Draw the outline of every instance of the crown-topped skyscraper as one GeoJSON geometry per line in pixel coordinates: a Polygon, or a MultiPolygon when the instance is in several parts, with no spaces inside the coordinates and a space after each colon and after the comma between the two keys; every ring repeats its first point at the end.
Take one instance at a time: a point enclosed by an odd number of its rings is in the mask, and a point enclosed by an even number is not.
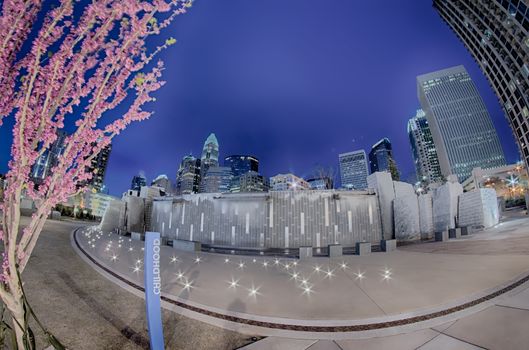
{"type": "Polygon", "coordinates": [[[206,140],[203,147],[201,158],[201,169],[200,173],[201,177],[201,193],[203,188],[202,183],[209,168],[212,167],[218,167],[219,163],[218,161],[219,153],[219,146],[218,141],[214,133],[211,133],[206,140]]]}

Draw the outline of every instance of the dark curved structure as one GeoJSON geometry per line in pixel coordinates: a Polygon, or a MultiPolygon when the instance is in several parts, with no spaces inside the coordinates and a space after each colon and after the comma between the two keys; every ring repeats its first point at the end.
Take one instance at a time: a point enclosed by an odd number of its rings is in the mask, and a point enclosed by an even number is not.
{"type": "Polygon", "coordinates": [[[449,25],[473,56],[488,79],[502,105],[520,150],[523,161],[529,166],[529,7],[525,1],[521,0],[434,0],[433,5],[445,22],[449,25]]]}

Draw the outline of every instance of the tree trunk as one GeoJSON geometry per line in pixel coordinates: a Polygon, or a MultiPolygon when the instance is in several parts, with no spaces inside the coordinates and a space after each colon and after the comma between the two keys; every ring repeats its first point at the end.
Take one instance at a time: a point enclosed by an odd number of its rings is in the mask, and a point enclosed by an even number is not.
{"type": "MultiPolygon", "coordinates": [[[[24,327],[26,327],[25,323],[24,306],[24,300],[21,288],[14,288],[10,293],[13,299],[10,303],[6,303],[6,306],[10,312],[12,317],[13,328],[15,333],[17,344],[19,350],[25,349],[24,344],[24,327]]],[[[18,273],[10,276],[19,287],[21,282],[18,277],[18,273]]]]}

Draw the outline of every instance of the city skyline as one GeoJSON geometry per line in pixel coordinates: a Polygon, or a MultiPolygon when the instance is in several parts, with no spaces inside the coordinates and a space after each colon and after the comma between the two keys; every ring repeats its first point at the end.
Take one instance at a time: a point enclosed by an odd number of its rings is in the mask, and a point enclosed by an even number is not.
{"type": "MultiPolygon", "coordinates": [[[[153,118],[139,125],[133,125],[114,141],[105,183],[111,194],[119,195],[129,187],[131,177],[143,170],[150,181],[159,174],[166,174],[173,180],[181,160],[191,150],[196,157],[200,157],[201,141],[211,132],[215,132],[222,144],[222,156],[241,153],[256,155],[263,166],[261,172],[267,177],[288,171],[306,178],[318,165],[338,167],[338,154],[357,149],[369,149],[379,138],[388,137],[393,143],[395,159],[405,181],[415,172],[406,129],[406,121],[418,107],[415,88],[415,76],[460,64],[467,68],[485,102],[500,136],[508,164],[518,160],[519,156],[511,132],[496,98],[488,83],[469,53],[428,2],[420,4],[412,1],[396,4],[389,2],[380,10],[377,4],[350,4],[346,2],[335,3],[320,10],[306,2],[293,2],[285,5],[280,14],[260,4],[236,1],[227,6],[194,4],[192,16],[186,16],[170,32],[179,42],[163,58],[170,63],[163,75],[168,79],[167,89],[157,92],[153,118]],[[228,23],[220,18],[253,18],[259,15],[269,19],[245,24],[247,31],[239,32],[240,22],[228,23]],[[367,36],[361,29],[378,17],[385,23],[367,36]],[[268,32],[270,20],[277,22],[276,30],[268,32]],[[204,43],[209,51],[205,54],[198,42],[204,43]],[[390,30],[395,40],[386,40],[390,30]],[[291,24],[292,15],[300,22],[291,24]],[[329,43],[330,36],[339,38],[329,43]],[[391,61],[385,56],[391,51],[391,61]]],[[[9,152],[7,127],[0,135],[0,174],[6,171],[9,152]]]]}

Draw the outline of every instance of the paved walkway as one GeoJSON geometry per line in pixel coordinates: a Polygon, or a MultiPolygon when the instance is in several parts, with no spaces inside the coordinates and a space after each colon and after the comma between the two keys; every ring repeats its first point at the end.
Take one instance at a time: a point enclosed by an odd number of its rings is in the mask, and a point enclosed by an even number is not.
{"type": "MultiPolygon", "coordinates": [[[[527,274],[529,270],[529,255],[506,250],[499,254],[478,254],[483,247],[480,241],[480,235],[488,239],[490,235],[499,234],[505,235],[502,240],[488,240],[494,245],[509,245],[511,240],[517,240],[517,248],[529,250],[529,218],[508,221],[494,233],[477,234],[464,240],[458,254],[425,251],[451,245],[455,246],[461,242],[419,244],[389,253],[375,253],[368,256],[345,256],[339,259],[317,258],[305,261],[264,257],[240,257],[215,254],[176,251],[170,247],[161,247],[163,294],[173,300],[216,313],[251,320],[280,324],[313,327],[340,327],[381,323],[441,311],[485,296],[527,274]]],[[[113,234],[101,233],[96,228],[77,234],[79,245],[100,265],[141,288],[143,284],[141,242],[113,234]]],[[[253,330],[266,336],[271,333],[253,330]]]]}
{"type": "MultiPolygon", "coordinates": [[[[69,349],[103,350],[114,349],[148,349],[148,334],[146,328],[144,299],[126,291],[99,274],[90,265],[86,264],[72,248],[70,239],[71,231],[84,223],[77,222],[48,221],[23,276],[29,300],[39,318],[69,349]]],[[[235,349],[252,341],[247,336],[216,327],[164,310],[163,317],[166,345],[166,349],[235,349]]],[[[45,343],[41,334],[37,331],[37,337],[41,346],[45,343]]]]}

